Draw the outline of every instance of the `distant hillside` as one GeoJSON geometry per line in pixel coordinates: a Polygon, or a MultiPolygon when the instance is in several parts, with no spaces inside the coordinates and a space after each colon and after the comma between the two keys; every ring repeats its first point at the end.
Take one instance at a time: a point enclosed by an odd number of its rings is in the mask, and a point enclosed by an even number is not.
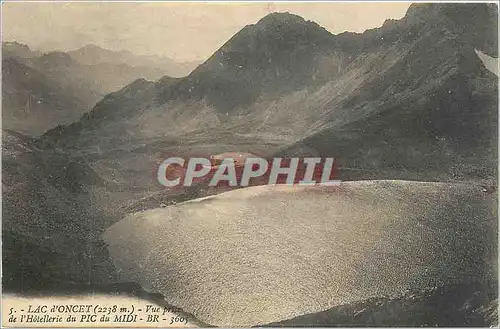
{"type": "Polygon", "coordinates": [[[28,59],[40,56],[43,54],[38,51],[33,51],[26,45],[16,42],[2,42],[2,58],[7,59],[12,57],[14,58],[27,60],[28,59]]]}
{"type": "MultiPolygon", "coordinates": [[[[388,37],[392,38],[397,35],[408,44],[408,48],[397,57],[392,67],[372,81],[366,81],[356,93],[351,95],[331,115],[331,122],[327,128],[308,137],[280,154],[294,154],[297,149],[313,148],[322,156],[336,156],[345,179],[376,178],[382,175],[415,179],[446,179],[483,178],[496,179],[498,130],[498,78],[486,68],[477,53],[476,48],[498,57],[496,7],[483,4],[420,4],[411,6],[407,14],[401,21],[393,23],[388,37]],[[348,119],[339,118],[337,113],[342,110],[351,112],[348,119]],[[420,32],[412,37],[413,31],[420,32]]],[[[383,28],[376,34],[381,43],[389,42],[383,28]]]]}
{"type": "Polygon", "coordinates": [[[35,146],[35,139],[4,129],[2,133],[2,239],[3,269],[4,273],[2,280],[4,290],[33,291],[37,289],[49,287],[53,289],[79,284],[98,283],[106,282],[110,277],[111,264],[104,258],[102,253],[104,246],[99,242],[98,235],[106,226],[102,210],[91,199],[88,189],[100,187],[105,184],[87,164],[60,151],[44,152],[35,146]]]}
{"type": "Polygon", "coordinates": [[[164,75],[175,77],[181,77],[186,76],[201,63],[196,61],[188,62],[177,62],[169,58],[153,55],[136,55],[128,51],[113,51],[105,49],[95,45],[87,45],[75,50],[67,52],[70,56],[82,64],[87,65],[110,64],[126,64],[124,65],[140,68],[147,68],[151,70],[162,71],[164,75]]]}
{"type": "Polygon", "coordinates": [[[3,129],[12,129],[19,132],[32,135],[41,135],[47,130],[59,124],[66,124],[78,119],[88,108],[89,103],[78,97],[78,92],[53,81],[38,71],[11,58],[2,60],[2,123],[3,129]]]}

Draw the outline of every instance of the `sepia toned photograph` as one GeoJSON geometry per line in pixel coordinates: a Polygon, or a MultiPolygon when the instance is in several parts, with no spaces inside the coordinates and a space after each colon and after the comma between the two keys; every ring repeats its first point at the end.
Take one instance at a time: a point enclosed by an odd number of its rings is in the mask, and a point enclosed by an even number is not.
{"type": "Polygon", "coordinates": [[[395,2],[85,1],[2,1],[1,5],[2,43],[1,105],[2,121],[2,215],[2,327],[498,327],[498,94],[498,2],[395,2]]]}

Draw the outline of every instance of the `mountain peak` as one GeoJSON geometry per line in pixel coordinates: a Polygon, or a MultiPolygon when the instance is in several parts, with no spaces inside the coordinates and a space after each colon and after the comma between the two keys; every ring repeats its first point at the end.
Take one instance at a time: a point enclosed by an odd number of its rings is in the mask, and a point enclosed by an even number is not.
{"type": "Polygon", "coordinates": [[[303,17],[287,12],[274,12],[267,15],[262,18],[255,24],[251,26],[259,30],[291,31],[302,30],[315,30],[319,31],[318,33],[331,35],[326,29],[322,27],[315,22],[311,21],[306,21],[303,17]]]}
{"type": "Polygon", "coordinates": [[[259,20],[256,25],[262,26],[286,24],[305,24],[306,22],[303,17],[287,12],[274,12],[267,15],[259,20]]]}

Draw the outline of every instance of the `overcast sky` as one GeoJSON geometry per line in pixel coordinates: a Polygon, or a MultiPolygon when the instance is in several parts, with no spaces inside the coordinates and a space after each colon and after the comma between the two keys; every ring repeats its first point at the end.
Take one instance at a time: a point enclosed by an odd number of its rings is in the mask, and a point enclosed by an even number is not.
{"type": "Polygon", "coordinates": [[[367,29],[381,26],[386,18],[401,18],[411,3],[262,3],[124,3],[112,2],[90,3],[64,3],[4,2],[2,6],[3,41],[18,41],[38,50],[72,50],[88,44],[95,44],[111,50],[129,50],[137,54],[151,54],[164,55],[179,61],[205,60],[245,25],[254,23],[270,12],[290,12],[316,22],[334,34],[346,31],[361,32],[367,29]]]}

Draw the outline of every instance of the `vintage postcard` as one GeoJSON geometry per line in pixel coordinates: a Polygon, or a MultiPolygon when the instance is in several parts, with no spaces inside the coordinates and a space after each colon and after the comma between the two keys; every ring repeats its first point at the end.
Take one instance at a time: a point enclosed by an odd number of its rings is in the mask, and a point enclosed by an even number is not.
{"type": "Polygon", "coordinates": [[[41,2],[2,1],[2,201],[2,327],[498,327],[498,4],[494,2],[199,2],[61,1],[41,2]]]}

